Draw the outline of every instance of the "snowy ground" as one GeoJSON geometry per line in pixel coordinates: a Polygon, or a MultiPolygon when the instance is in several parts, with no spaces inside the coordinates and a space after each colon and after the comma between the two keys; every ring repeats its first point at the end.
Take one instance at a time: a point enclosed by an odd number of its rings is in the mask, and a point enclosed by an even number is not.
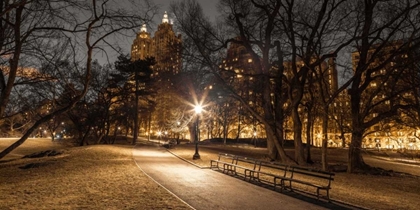
{"type": "MultiPolygon", "coordinates": [[[[151,180],[139,170],[132,158],[132,145],[99,145],[80,147],[69,147],[62,143],[53,142],[49,139],[30,139],[0,162],[0,209],[188,209],[187,206],[151,180]],[[55,150],[63,153],[59,155],[39,158],[20,158],[26,155],[45,150],[55,150]]],[[[371,209],[417,209],[420,204],[419,194],[420,190],[420,177],[406,174],[394,173],[390,176],[354,174],[344,173],[337,173],[332,185],[331,198],[371,209]]],[[[265,151],[261,149],[215,146],[209,145],[200,147],[201,160],[195,160],[196,165],[209,166],[210,159],[216,158],[218,152],[236,152],[249,156],[264,158],[265,151]]],[[[411,172],[415,174],[420,170],[418,166],[399,164],[391,165],[372,157],[365,157],[366,161],[371,164],[389,170],[411,172]]],[[[170,150],[189,161],[193,161],[194,145],[182,145],[170,150]]],[[[339,149],[329,151],[329,162],[340,165],[345,162],[346,152],[339,149]]],[[[15,141],[11,139],[0,139],[0,151],[15,141]]],[[[320,152],[313,149],[313,157],[316,162],[320,152]]]]}

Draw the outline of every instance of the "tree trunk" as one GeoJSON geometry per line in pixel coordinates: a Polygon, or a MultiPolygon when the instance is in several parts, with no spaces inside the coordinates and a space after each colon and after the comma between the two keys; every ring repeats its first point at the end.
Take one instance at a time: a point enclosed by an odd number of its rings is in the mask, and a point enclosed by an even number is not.
{"type": "MultiPolygon", "coordinates": [[[[1,90],[0,105],[0,119],[2,119],[9,101],[11,92],[14,85],[19,65],[19,62],[23,44],[21,39],[22,39],[21,35],[22,13],[25,7],[25,4],[22,5],[16,8],[15,18],[15,22],[13,30],[14,30],[14,40],[15,48],[13,53],[13,57],[9,60],[9,66],[10,66],[7,82],[5,87],[1,90]]],[[[2,3],[0,4],[3,4],[3,0],[2,3]]]]}
{"type": "Polygon", "coordinates": [[[348,157],[348,167],[347,172],[349,173],[353,173],[358,171],[359,170],[364,170],[368,168],[368,165],[364,162],[361,151],[362,139],[363,139],[362,132],[354,131],[352,133],[352,140],[350,144],[349,152],[348,157]]]}
{"type": "Polygon", "coordinates": [[[86,132],[83,134],[82,134],[79,145],[80,146],[88,145],[89,144],[87,138],[87,137],[90,131],[90,128],[88,128],[86,132]]]}
{"type": "Polygon", "coordinates": [[[323,116],[322,129],[323,136],[322,140],[321,155],[322,168],[323,170],[327,170],[328,168],[327,151],[328,141],[328,108],[326,108],[325,111],[326,112],[323,116]]]}
{"type": "Polygon", "coordinates": [[[360,92],[358,88],[360,83],[361,77],[353,81],[352,86],[349,93],[350,93],[352,121],[352,134],[348,157],[348,167],[347,172],[350,173],[356,172],[358,170],[364,170],[368,167],[362,158],[361,149],[364,131],[363,124],[361,119],[360,106],[361,96],[360,92]]]}
{"type": "Polygon", "coordinates": [[[295,160],[299,165],[305,164],[304,151],[302,143],[302,124],[299,115],[297,107],[294,107],[292,110],[293,128],[294,132],[294,136],[295,156],[295,160]]]}
{"type": "Polygon", "coordinates": [[[133,138],[132,145],[135,145],[137,142],[138,131],[139,129],[138,115],[139,101],[138,103],[139,97],[139,89],[138,91],[139,85],[138,76],[138,72],[136,69],[135,74],[135,108],[134,125],[133,134],[133,138]]]}
{"type": "MultiPolygon", "coordinates": [[[[276,160],[277,158],[277,154],[281,153],[279,152],[276,147],[275,142],[277,140],[274,135],[267,135],[267,146],[268,157],[272,160],[276,160]]],[[[280,159],[282,159],[281,155],[280,154],[280,159]]],[[[266,131],[267,134],[270,133],[266,131]]]]}
{"type": "Polygon", "coordinates": [[[224,111],[223,126],[223,144],[226,145],[227,141],[228,128],[227,127],[227,115],[226,111],[224,111]]]}
{"type": "Polygon", "coordinates": [[[310,109],[308,109],[307,115],[306,138],[306,154],[307,152],[306,162],[309,164],[313,164],[313,162],[311,158],[311,140],[312,136],[311,133],[313,125],[312,118],[312,114],[310,109]]]}
{"type": "Polygon", "coordinates": [[[283,146],[281,144],[281,143],[277,137],[283,135],[281,132],[276,134],[276,133],[273,128],[269,125],[265,125],[266,129],[267,141],[267,147],[268,155],[271,160],[276,160],[277,158],[278,160],[277,155],[279,155],[280,160],[285,163],[290,163],[294,161],[285,153],[283,146]]]}

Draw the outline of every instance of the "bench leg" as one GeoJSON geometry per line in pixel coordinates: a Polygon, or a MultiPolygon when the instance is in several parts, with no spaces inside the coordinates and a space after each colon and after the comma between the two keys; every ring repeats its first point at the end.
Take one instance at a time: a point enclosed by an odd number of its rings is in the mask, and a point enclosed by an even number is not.
{"type": "Polygon", "coordinates": [[[329,195],[329,189],[326,189],[328,202],[331,203],[331,201],[329,195]]]}
{"type": "MultiPolygon", "coordinates": [[[[281,185],[281,189],[283,192],[283,189],[286,189],[286,182],[285,184],[286,180],[283,179],[282,178],[280,183],[281,185]]],[[[290,189],[291,189],[291,188],[290,187],[290,189]]]]}
{"type": "MultiPolygon", "coordinates": [[[[331,201],[329,195],[329,189],[325,189],[325,188],[322,190],[326,190],[326,197],[329,203],[331,203],[331,201]]],[[[321,188],[317,188],[317,199],[319,200],[320,195],[319,190],[320,192],[321,188]]]]}
{"type": "Polygon", "coordinates": [[[293,192],[292,182],[293,181],[289,180],[289,187],[292,192],[293,192]]]}
{"type": "Polygon", "coordinates": [[[244,181],[246,181],[247,175],[248,173],[246,172],[249,172],[249,181],[251,181],[251,179],[252,171],[245,170],[244,173],[244,181]]]}
{"type": "MultiPolygon", "coordinates": [[[[277,183],[277,177],[274,177],[274,191],[276,191],[277,183]]],[[[280,192],[282,192],[283,188],[283,179],[280,179],[280,192]]]]}

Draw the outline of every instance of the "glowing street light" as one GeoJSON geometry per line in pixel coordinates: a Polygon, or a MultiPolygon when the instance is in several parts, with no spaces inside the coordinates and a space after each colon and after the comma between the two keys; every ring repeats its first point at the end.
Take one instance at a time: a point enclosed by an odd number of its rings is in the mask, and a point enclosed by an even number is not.
{"type": "Polygon", "coordinates": [[[193,160],[200,159],[199,151],[198,151],[199,133],[199,116],[202,111],[203,110],[201,105],[196,105],[194,108],[195,113],[196,113],[195,130],[195,154],[193,156],[193,160]]]}

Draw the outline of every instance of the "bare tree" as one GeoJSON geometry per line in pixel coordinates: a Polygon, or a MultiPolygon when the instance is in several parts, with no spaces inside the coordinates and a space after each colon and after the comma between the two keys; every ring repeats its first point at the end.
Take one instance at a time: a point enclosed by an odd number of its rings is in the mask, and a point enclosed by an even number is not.
{"type": "Polygon", "coordinates": [[[175,14],[179,30],[185,34],[186,39],[192,40],[197,58],[212,72],[217,84],[223,85],[223,89],[229,93],[229,97],[235,98],[241,102],[241,106],[255,117],[259,121],[263,123],[265,127],[268,140],[269,157],[276,160],[280,153],[280,159],[287,161],[291,161],[284,151],[281,142],[283,138],[282,131],[282,124],[279,109],[282,105],[279,98],[274,102],[271,94],[281,82],[276,82],[274,86],[272,85],[271,78],[276,78],[276,75],[282,75],[283,68],[279,67],[277,72],[273,74],[270,56],[277,51],[281,58],[281,52],[276,50],[280,49],[273,47],[273,33],[275,27],[274,22],[280,7],[280,2],[268,2],[258,3],[254,1],[221,1],[221,9],[224,15],[227,27],[222,28],[222,24],[213,25],[203,16],[202,11],[198,4],[194,1],[189,0],[176,4],[172,4],[172,10],[175,14]],[[230,85],[220,73],[218,65],[222,57],[220,56],[228,43],[236,43],[244,46],[257,67],[254,72],[242,75],[248,78],[252,77],[262,86],[261,90],[258,94],[262,99],[263,112],[257,112],[247,101],[242,98],[240,93],[235,91],[235,87],[230,85]],[[230,34],[227,39],[223,31],[229,32],[230,34]],[[241,39],[237,39],[238,35],[241,39]]]}
{"type": "MultiPolygon", "coordinates": [[[[24,142],[34,130],[42,124],[50,120],[55,116],[63,114],[72,108],[86,95],[91,79],[93,53],[101,49],[101,44],[107,44],[110,36],[122,33],[129,30],[137,28],[144,22],[149,20],[150,11],[150,7],[135,7],[131,1],[127,8],[123,8],[119,6],[118,2],[109,0],[103,1],[92,0],[87,2],[73,1],[60,1],[56,2],[42,1],[31,1],[27,0],[16,3],[9,7],[8,1],[2,1],[2,25],[6,25],[12,30],[13,38],[10,42],[10,71],[6,82],[2,81],[2,94],[0,98],[0,113],[2,117],[7,105],[19,65],[21,54],[25,46],[44,46],[44,40],[52,39],[59,42],[58,36],[71,41],[68,50],[73,53],[73,62],[81,59],[76,55],[83,51],[84,68],[77,68],[73,70],[81,75],[80,81],[71,81],[74,85],[74,95],[68,103],[58,107],[36,121],[20,139],[0,153],[0,159],[24,142]],[[34,42],[28,44],[29,40],[34,42]]],[[[48,47],[54,47],[56,42],[53,41],[48,47]]],[[[4,74],[1,79],[5,79],[4,74]]],[[[70,81],[60,81],[67,83],[70,81]]],[[[4,43],[4,39],[0,41],[4,43]]]]}
{"type": "Polygon", "coordinates": [[[365,170],[369,168],[362,158],[361,150],[364,133],[370,128],[384,119],[397,115],[399,110],[403,109],[411,105],[403,102],[408,98],[407,92],[412,91],[413,87],[402,83],[402,79],[409,76],[413,60],[404,58],[411,52],[418,48],[419,31],[420,23],[418,17],[420,6],[420,1],[389,1],[367,0],[363,2],[359,1],[354,2],[350,5],[354,11],[360,11],[355,18],[351,32],[356,37],[361,37],[355,42],[357,51],[353,55],[354,67],[354,74],[349,92],[351,105],[352,127],[352,138],[350,146],[348,159],[349,161],[348,172],[356,172],[359,170],[365,170]]]}

